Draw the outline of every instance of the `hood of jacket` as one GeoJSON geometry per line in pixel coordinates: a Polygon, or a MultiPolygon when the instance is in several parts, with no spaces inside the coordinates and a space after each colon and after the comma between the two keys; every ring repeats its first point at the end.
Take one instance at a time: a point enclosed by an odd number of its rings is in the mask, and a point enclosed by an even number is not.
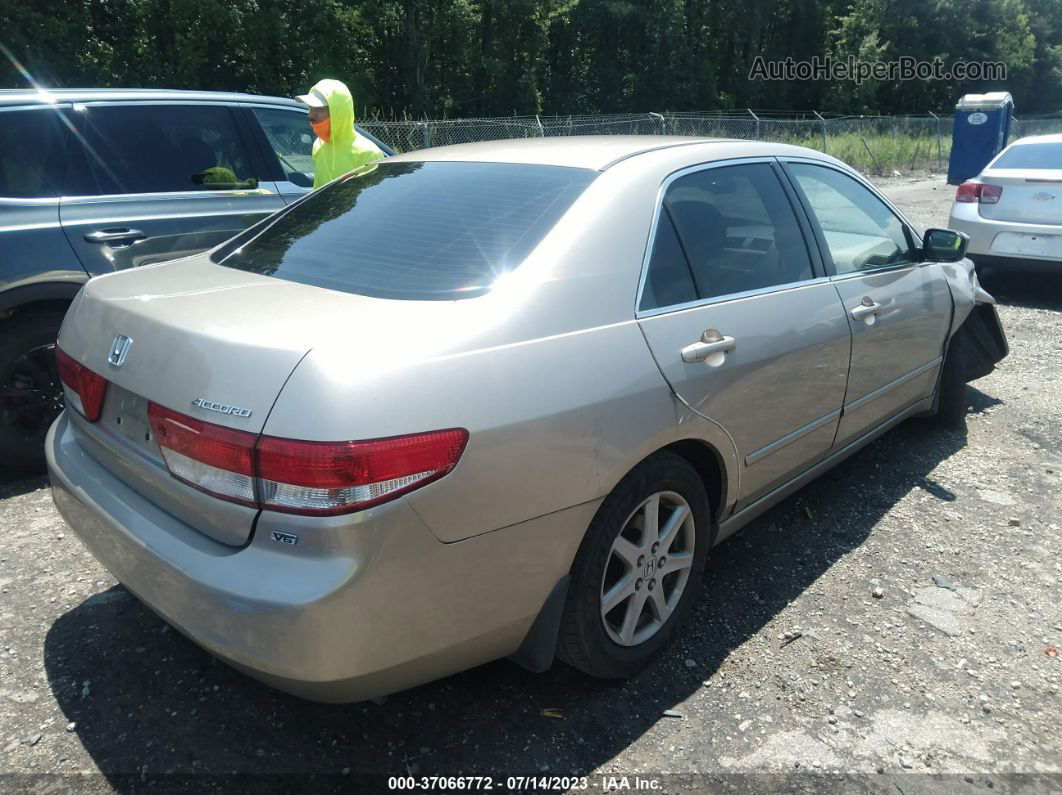
{"type": "Polygon", "coordinates": [[[330,123],[330,140],[326,142],[319,138],[315,140],[313,147],[314,173],[314,188],[318,188],[351,171],[383,156],[382,152],[369,140],[357,134],[354,125],[355,118],[353,97],[345,84],[335,79],[324,79],[317,82],[310,90],[322,94],[328,103],[330,123]]]}
{"type": "Polygon", "coordinates": [[[340,81],[332,79],[322,79],[311,88],[311,92],[316,92],[322,95],[328,103],[331,139],[328,143],[338,146],[344,145],[349,146],[355,137],[354,128],[355,115],[353,98],[347,86],[340,81]]]}

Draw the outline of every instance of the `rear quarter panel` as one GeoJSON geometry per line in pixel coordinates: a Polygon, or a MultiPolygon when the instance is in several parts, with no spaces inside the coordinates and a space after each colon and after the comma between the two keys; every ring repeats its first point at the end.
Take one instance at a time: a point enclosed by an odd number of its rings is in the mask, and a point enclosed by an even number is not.
{"type": "Polygon", "coordinates": [[[469,429],[469,443],[457,468],[445,478],[407,496],[407,501],[442,541],[456,541],[595,499],[611,489],[612,470],[647,438],[665,432],[676,424],[675,405],[634,322],[427,361],[389,372],[365,372],[352,351],[349,367],[337,367],[335,358],[312,354],[297,368],[266,423],[266,434],[311,438],[323,434],[334,439],[375,438],[453,427],[469,429]]]}

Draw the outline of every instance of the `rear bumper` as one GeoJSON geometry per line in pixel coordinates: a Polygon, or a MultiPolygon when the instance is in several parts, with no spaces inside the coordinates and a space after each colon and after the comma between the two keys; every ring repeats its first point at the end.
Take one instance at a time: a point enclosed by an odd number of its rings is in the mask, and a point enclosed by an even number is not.
{"type": "Polygon", "coordinates": [[[172,625],[208,651],[258,679],[295,695],[322,701],[356,701],[393,692],[508,655],[516,651],[551,589],[567,571],[597,503],[591,503],[453,544],[440,543],[403,499],[321,526],[318,539],[304,529],[298,545],[275,543],[261,526],[247,546],[238,549],[215,542],[141,497],[86,453],[61,415],[48,433],[46,451],[54,501],[60,513],[90,551],[118,580],[172,625]]]}
{"type": "Polygon", "coordinates": [[[1021,242],[1022,236],[1033,236],[1051,240],[1051,245],[1046,248],[1052,252],[1062,251],[1062,226],[989,220],[981,216],[977,204],[953,204],[948,224],[951,229],[963,232],[970,237],[966,252],[980,264],[987,258],[992,258],[995,265],[1010,261],[1019,265],[1041,263],[1053,270],[1062,270],[1062,254],[1030,254],[1021,242]]]}

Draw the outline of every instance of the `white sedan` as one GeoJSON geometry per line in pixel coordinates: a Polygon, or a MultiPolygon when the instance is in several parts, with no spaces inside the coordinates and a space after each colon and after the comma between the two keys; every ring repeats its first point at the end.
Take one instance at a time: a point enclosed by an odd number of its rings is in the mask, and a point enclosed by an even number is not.
{"type": "Polygon", "coordinates": [[[967,253],[977,266],[999,266],[1021,269],[1062,269],[1062,134],[1025,137],[1007,147],[989,163],[979,176],[958,186],[949,221],[949,228],[963,232],[970,237],[967,253]]]}

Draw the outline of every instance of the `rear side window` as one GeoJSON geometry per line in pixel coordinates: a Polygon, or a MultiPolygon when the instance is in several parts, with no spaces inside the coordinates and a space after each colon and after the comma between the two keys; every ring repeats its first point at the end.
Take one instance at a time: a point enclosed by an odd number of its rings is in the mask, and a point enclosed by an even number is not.
{"type": "Polygon", "coordinates": [[[50,107],[0,111],[0,198],[46,198],[59,196],[69,134],[59,109],[50,107]]]}
{"type": "Polygon", "coordinates": [[[76,148],[67,180],[66,194],[71,195],[98,195],[245,189],[255,186],[251,164],[229,108],[221,105],[138,105],[90,106],[80,113],[84,144],[76,148]]]}
{"type": "Polygon", "coordinates": [[[536,165],[462,162],[380,162],[307,196],[287,211],[246,231],[212,254],[213,260],[226,266],[329,289],[382,298],[413,300],[449,300],[472,297],[488,292],[498,277],[517,268],[593,179],[597,172],[583,169],[536,165]]]}
{"type": "Polygon", "coordinates": [[[1001,154],[997,160],[991,165],[991,169],[1025,169],[1062,170],[1062,143],[1031,143],[1012,146],[1001,154]]]}

